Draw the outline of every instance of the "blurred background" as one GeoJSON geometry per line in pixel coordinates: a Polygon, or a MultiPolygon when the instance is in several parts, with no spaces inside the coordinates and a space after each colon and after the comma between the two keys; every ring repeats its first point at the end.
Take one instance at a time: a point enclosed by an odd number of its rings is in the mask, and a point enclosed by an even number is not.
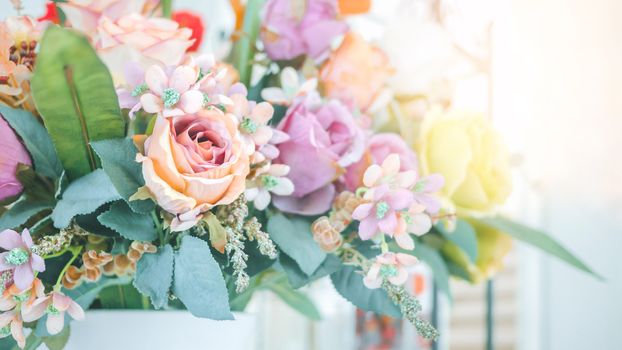
{"type": "MultiPolygon", "coordinates": [[[[449,101],[457,108],[486,112],[504,137],[512,155],[515,191],[504,210],[506,214],[550,233],[606,278],[601,282],[530,248],[515,243],[504,263],[505,267],[491,283],[473,286],[463,282],[452,282],[453,304],[435,294],[427,268],[420,267],[411,286],[426,302],[428,315],[435,318],[444,333],[444,339],[433,348],[459,350],[495,348],[530,350],[622,349],[622,263],[619,258],[622,244],[622,161],[618,152],[622,151],[622,20],[622,2],[615,0],[374,0],[370,14],[350,18],[351,25],[386,50],[392,62],[403,73],[392,80],[395,92],[410,95],[425,91],[441,103],[449,101]]],[[[408,349],[427,348],[406,325],[360,313],[336,294],[329,281],[323,280],[308,288],[323,314],[323,321],[312,323],[269,294],[257,295],[250,310],[259,313],[257,341],[261,349],[408,349]]],[[[227,0],[175,0],[174,9],[190,9],[202,15],[209,32],[203,47],[224,56],[228,49],[226,42],[233,29],[234,17],[227,0]]],[[[24,13],[37,17],[44,13],[44,1],[24,0],[24,13]]],[[[15,14],[9,0],[3,1],[1,18],[15,14]]]]}

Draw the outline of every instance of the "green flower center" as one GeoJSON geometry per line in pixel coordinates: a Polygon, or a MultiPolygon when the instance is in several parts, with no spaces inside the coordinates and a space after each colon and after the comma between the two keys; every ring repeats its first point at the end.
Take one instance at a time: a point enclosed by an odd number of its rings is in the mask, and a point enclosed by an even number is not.
{"type": "Polygon", "coordinates": [[[414,189],[415,192],[422,192],[424,190],[425,186],[425,181],[420,181],[415,184],[414,189]]]}
{"type": "Polygon", "coordinates": [[[278,180],[276,177],[269,175],[263,175],[261,181],[262,179],[262,183],[263,187],[269,190],[277,186],[278,184],[278,180]]]}
{"type": "Polygon", "coordinates": [[[181,96],[179,92],[178,92],[174,89],[170,88],[166,88],[168,89],[163,90],[163,94],[162,97],[164,104],[165,108],[169,108],[173,106],[179,102],[181,96]]]}
{"type": "Polygon", "coordinates": [[[52,315],[56,315],[60,314],[60,312],[53,304],[49,304],[47,308],[46,309],[46,313],[52,315]]]}
{"type": "Polygon", "coordinates": [[[29,299],[31,295],[31,293],[32,292],[28,291],[27,292],[13,296],[14,301],[19,302],[23,302],[29,299]]]}
{"type": "Polygon", "coordinates": [[[208,95],[209,94],[203,93],[203,102],[204,106],[209,104],[210,103],[210,99],[208,95]]]}
{"type": "Polygon", "coordinates": [[[137,85],[133,90],[131,93],[132,96],[135,97],[142,95],[144,93],[148,90],[148,86],[147,85],[143,83],[144,84],[137,85]]]}
{"type": "Polygon", "coordinates": [[[14,248],[6,255],[5,259],[6,263],[11,264],[9,265],[19,266],[25,264],[29,259],[29,252],[22,248],[14,248]]]}
{"type": "Polygon", "coordinates": [[[0,329],[0,338],[3,338],[11,334],[10,325],[11,324],[9,324],[1,328],[0,329]]]}
{"type": "Polygon", "coordinates": [[[389,210],[390,208],[387,202],[383,201],[382,201],[376,204],[376,218],[379,219],[383,219],[389,210]]]}
{"type": "Polygon", "coordinates": [[[397,276],[398,272],[397,268],[395,266],[391,265],[382,265],[380,269],[380,272],[381,276],[386,277],[392,277],[397,276]]]}
{"type": "Polygon", "coordinates": [[[246,132],[246,133],[253,134],[257,131],[258,126],[257,125],[254,121],[249,118],[245,117],[242,122],[240,126],[242,130],[246,132]]]}

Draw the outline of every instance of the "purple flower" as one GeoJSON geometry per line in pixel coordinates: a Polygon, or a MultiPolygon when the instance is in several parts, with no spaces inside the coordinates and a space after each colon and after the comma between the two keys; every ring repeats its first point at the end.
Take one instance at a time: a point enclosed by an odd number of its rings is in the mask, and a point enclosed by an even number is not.
{"type": "Polygon", "coordinates": [[[22,185],[16,177],[17,168],[19,164],[31,165],[31,160],[28,153],[7,122],[0,116],[0,201],[13,197],[21,193],[23,189],[22,185]]]}
{"type": "Polygon", "coordinates": [[[0,232],[0,247],[7,251],[0,253],[0,271],[13,270],[13,276],[14,282],[18,289],[23,290],[28,289],[31,285],[35,277],[33,271],[41,272],[45,271],[45,264],[43,258],[31,251],[33,244],[32,239],[28,230],[24,229],[21,235],[15,231],[11,230],[7,230],[0,232]]]}
{"type": "Polygon", "coordinates": [[[385,184],[371,189],[366,193],[365,198],[369,201],[356,207],[352,215],[353,218],[360,221],[359,228],[359,235],[364,241],[373,238],[376,234],[381,233],[392,236],[398,231],[399,217],[399,211],[406,209],[412,204],[413,200],[412,192],[404,188],[399,188],[391,189],[389,185],[385,184]]]}
{"type": "Polygon", "coordinates": [[[336,37],[346,32],[348,28],[347,24],[337,20],[338,10],[336,0],[293,1],[289,0],[269,0],[263,10],[261,37],[268,55],[275,60],[288,60],[304,54],[308,55],[317,60],[321,59],[328,51],[332,40],[336,37]]]}

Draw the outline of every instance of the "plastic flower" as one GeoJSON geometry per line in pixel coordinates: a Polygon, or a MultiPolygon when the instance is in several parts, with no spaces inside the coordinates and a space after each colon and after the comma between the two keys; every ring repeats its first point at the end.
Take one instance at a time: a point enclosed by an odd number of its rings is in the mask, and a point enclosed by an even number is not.
{"type": "Polygon", "coordinates": [[[21,235],[13,230],[7,230],[0,232],[0,247],[8,251],[0,253],[0,271],[13,270],[14,272],[13,278],[15,284],[20,290],[24,290],[30,287],[34,280],[34,272],[43,272],[45,269],[44,259],[30,250],[33,245],[32,239],[28,230],[24,229],[21,235]]]}
{"type": "Polygon", "coordinates": [[[415,201],[426,207],[427,212],[431,214],[435,214],[441,209],[441,203],[435,194],[443,188],[444,184],[444,177],[439,174],[432,174],[428,176],[420,179],[419,178],[414,187],[414,195],[415,201]]]}
{"type": "Polygon", "coordinates": [[[145,72],[141,66],[134,62],[128,62],[126,65],[124,70],[125,74],[125,83],[117,88],[116,91],[119,101],[120,107],[123,108],[130,109],[129,113],[129,117],[133,119],[135,113],[142,108],[142,105],[140,99],[143,94],[149,90],[148,86],[145,83],[145,72]]]}
{"type": "Polygon", "coordinates": [[[14,309],[0,314],[0,338],[4,338],[10,335],[14,338],[20,348],[24,348],[26,344],[26,341],[23,330],[23,321],[21,315],[20,310],[14,309]]]}
{"type": "Polygon", "coordinates": [[[289,140],[289,135],[281,131],[276,129],[272,129],[272,136],[267,144],[261,145],[257,150],[251,157],[251,163],[256,164],[260,163],[266,160],[273,160],[277,158],[280,154],[278,147],[278,145],[285,142],[289,140]]]}
{"type": "Polygon", "coordinates": [[[126,1],[126,0],[69,0],[56,3],[63,11],[66,16],[68,23],[74,28],[92,37],[97,33],[97,26],[101,18],[104,17],[110,20],[114,21],[125,15],[142,11],[145,0],[126,1]]]}
{"type": "Polygon", "coordinates": [[[398,231],[399,217],[399,211],[406,209],[412,204],[413,200],[412,194],[409,190],[401,188],[391,190],[387,184],[373,188],[367,191],[365,195],[366,202],[357,206],[352,215],[353,218],[360,221],[358,233],[362,240],[368,240],[380,233],[392,236],[398,231]]]}
{"type": "Polygon", "coordinates": [[[397,244],[402,248],[408,250],[414,249],[414,242],[410,234],[414,234],[420,236],[429,232],[432,226],[432,220],[430,216],[425,213],[426,207],[417,203],[413,203],[409,208],[408,211],[398,213],[398,226],[393,236],[397,244]]]}
{"type": "Polygon", "coordinates": [[[25,310],[33,304],[36,299],[45,295],[43,283],[36,277],[29,288],[22,290],[18,289],[16,285],[13,285],[4,291],[0,300],[0,311],[7,311],[13,309],[19,304],[21,304],[23,309],[25,310]]]}
{"type": "Polygon", "coordinates": [[[195,41],[187,50],[191,52],[197,51],[201,44],[205,27],[202,19],[200,15],[194,12],[188,11],[175,11],[172,15],[171,19],[179,24],[181,28],[187,28],[191,29],[192,33],[191,39],[195,41]]]}
{"type": "Polygon", "coordinates": [[[409,170],[400,172],[401,166],[401,161],[398,154],[390,154],[382,163],[381,165],[373,164],[367,168],[363,176],[363,181],[364,185],[370,188],[383,185],[388,185],[392,188],[398,187],[404,189],[412,187],[416,181],[416,172],[413,170],[409,170]]]}
{"type": "Polygon", "coordinates": [[[60,333],[64,327],[65,321],[65,313],[68,313],[73,319],[78,321],[83,320],[85,316],[82,307],[69,297],[58,291],[54,291],[48,295],[37,299],[33,304],[24,314],[24,321],[31,322],[40,318],[47,313],[46,327],[48,332],[53,335],[60,333]]]}
{"type": "Polygon", "coordinates": [[[51,22],[55,24],[60,24],[60,21],[57,8],[56,3],[52,1],[48,1],[46,4],[46,11],[44,15],[36,19],[40,22],[50,21],[51,22]]]}
{"type": "Polygon", "coordinates": [[[256,209],[263,210],[268,206],[271,200],[271,193],[282,196],[286,196],[291,195],[294,190],[294,185],[291,180],[286,177],[290,170],[288,166],[281,164],[273,164],[266,166],[265,170],[260,171],[253,180],[247,183],[247,188],[245,192],[246,199],[253,202],[256,209]]]}
{"type": "Polygon", "coordinates": [[[192,88],[196,82],[198,77],[197,73],[192,67],[186,66],[178,66],[168,75],[160,66],[154,65],[147,69],[145,76],[145,82],[149,90],[140,96],[140,102],[144,110],[149,113],[161,113],[165,117],[179,116],[198,112],[203,105],[203,94],[196,89],[192,88]]]}
{"type": "Polygon", "coordinates": [[[233,104],[232,112],[239,118],[239,128],[245,141],[248,146],[248,151],[249,155],[254,153],[256,147],[259,147],[268,143],[272,137],[273,129],[267,125],[274,113],[274,109],[269,103],[265,102],[257,103],[253,101],[248,101],[245,95],[237,94],[231,97],[233,104]]]}
{"type": "Polygon", "coordinates": [[[415,265],[418,261],[416,257],[402,253],[387,252],[376,257],[372,265],[368,271],[363,281],[367,288],[374,289],[381,287],[382,283],[385,278],[391,283],[395,285],[403,285],[408,279],[408,275],[407,267],[415,265]]]}
{"type": "Polygon", "coordinates": [[[283,69],[280,75],[280,79],[281,87],[271,87],[265,88],[260,92],[263,99],[273,104],[289,106],[296,97],[303,96],[317,89],[317,79],[313,78],[308,80],[302,81],[299,77],[297,71],[293,68],[288,66],[283,69]]]}
{"type": "Polygon", "coordinates": [[[0,202],[16,196],[22,192],[23,186],[17,178],[16,173],[19,164],[32,165],[31,160],[28,153],[7,122],[0,116],[0,202]]]}

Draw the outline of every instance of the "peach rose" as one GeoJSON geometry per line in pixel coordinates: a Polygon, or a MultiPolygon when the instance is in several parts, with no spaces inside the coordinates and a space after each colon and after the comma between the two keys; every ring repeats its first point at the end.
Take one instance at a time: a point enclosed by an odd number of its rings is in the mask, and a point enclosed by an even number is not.
{"type": "Polygon", "coordinates": [[[159,206],[175,216],[171,224],[173,231],[182,231],[195,225],[203,213],[215,206],[229,204],[235,200],[245,190],[245,179],[249,171],[249,155],[244,152],[246,146],[238,130],[238,124],[235,116],[216,109],[209,109],[190,114],[169,118],[158,116],[151,136],[147,138],[144,144],[144,154],[137,155],[137,161],[142,162],[144,176],[147,187],[159,206]]]}
{"type": "Polygon", "coordinates": [[[97,25],[100,19],[104,16],[114,21],[125,15],[137,12],[141,12],[144,6],[145,0],[135,0],[131,1],[123,0],[69,0],[65,2],[59,2],[58,5],[66,16],[67,20],[72,27],[92,37],[97,33],[97,25]]]}
{"type": "Polygon", "coordinates": [[[102,17],[98,25],[98,40],[96,46],[99,55],[111,71],[116,83],[121,76],[126,63],[132,61],[137,62],[144,68],[154,64],[166,66],[176,65],[180,63],[184,56],[186,51],[194,42],[191,38],[192,32],[189,28],[180,28],[178,23],[168,19],[160,18],[146,18],[138,14],[131,14],[114,21],[106,17],[102,17]]]}
{"type": "Polygon", "coordinates": [[[382,50],[367,43],[360,35],[349,32],[344,38],[342,43],[320,70],[320,81],[326,95],[354,105],[364,112],[370,109],[376,101],[386,95],[384,87],[388,78],[394,72],[387,57],[382,50]]]}

